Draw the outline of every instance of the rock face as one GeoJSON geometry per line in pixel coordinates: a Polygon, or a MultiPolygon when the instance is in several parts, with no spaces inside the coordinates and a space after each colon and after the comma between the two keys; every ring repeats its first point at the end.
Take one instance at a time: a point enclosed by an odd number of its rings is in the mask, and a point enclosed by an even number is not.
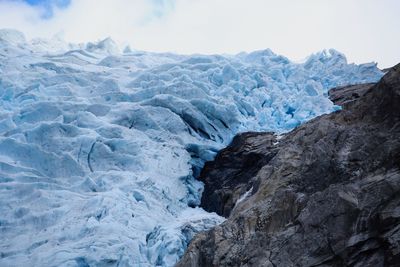
{"type": "Polygon", "coordinates": [[[199,179],[205,183],[205,186],[201,202],[204,209],[211,212],[215,212],[222,216],[228,217],[239,198],[252,188],[253,183],[249,182],[259,171],[264,166],[275,156],[277,149],[273,146],[276,141],[276,136],[271,133],[265,133],[247,132],[236,136],[228,147],[220,151],[217,155],[214,161],[207,162],[202,170],[199,179]]]}
{"type": "Polygon", "coordinates": [[[374,83],[368,83],[366,84],[361,84],[349,86],[339,87],[331,89],[328,93],[330,98],[334,103],[343,107],[346,107],[346,105],[355,101],[360,97],[364,95],[369,89],[375,85],[374,83]]]}
{"type": "Polygon", "coordinates": [[[231,145],[219,153],[214,162],[207,163],[200,177],[206,184],[202,200],[204,208],[228,217],[225,222],[209,231],[197,235],[191,243],[186,253],[177,266],[391,266],[399,266],[400,262],[400,64],[393,68],[376,84],[335,89],[331,93],[332,99],[343,105],[343,110],[316,118],[279,138],[269,133],[248,133],[237,136],[231,145]]]}

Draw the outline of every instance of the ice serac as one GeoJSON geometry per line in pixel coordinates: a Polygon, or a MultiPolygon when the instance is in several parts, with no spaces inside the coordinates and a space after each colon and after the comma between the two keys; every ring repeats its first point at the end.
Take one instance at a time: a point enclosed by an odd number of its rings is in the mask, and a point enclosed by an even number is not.
{"type": "Polygon", "coordinates": [[[202,204],[208,211],[215,211],[228,217],[225,222],[196,236],[177,267],[218,266],[282,266],[289,267],[302,266],[307,267],[316,266],[337,267],[341,266],[398,267],[400,259],[400,64],[388,72],[378,83],[336,88],[330,92],[332,99],[343,106],[342,110],[315,118],[290,132],[279,136],[269,133],[246,133],[238,135],[228,147],[218,153],[214,161],[207,163],[201,176],[205,184],[202,204]]]}
{"type": "Polygon", "coordinates": [[[61,39],[27,41],[20,33],[3,29],[0,33],[0,258],[0,266],[171,266],[182,256],[187,245],[195,233],[209,228],[222,222],[224,218],[199,208],[203,184],[196,179],[205,161],[212,160],[219,149],[228,144],[236,133],[250,130],[284,132],[320,114],[332,112],[338,108],[327,97],[327,89],[341,85],[376,81],[383,75],[374,64],[358,65],[348,64],[342,54],[332,50],[313,55],[305,63],[297,64],[268,50],[229,56],[179,55],[167,53],[148,53],[127,49],[122,53],[111,39],[85,45],[64,44],[61,39]]]}

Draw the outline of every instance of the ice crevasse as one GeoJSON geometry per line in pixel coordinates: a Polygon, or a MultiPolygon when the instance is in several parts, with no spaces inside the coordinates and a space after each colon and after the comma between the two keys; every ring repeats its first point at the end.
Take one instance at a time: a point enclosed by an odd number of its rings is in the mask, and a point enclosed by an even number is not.
{"type": "Polygon", "coordinates": [[[198,232],[220,223],[225,219],[198,207],[203,185],[195,179],[204,162],[213,158],[217,151],[229,143],[235,134],[245,131],[264,131],[285,132],[313,117],[339,109],[327,97],[327,90],[335,86],[377,81],[383,74],[373,63],[360,65],[348,64],[344,55],[334,50],[320,52],[312,55],[303,63],[295,63],[268,50],[232,55],[180,55],[169,53],[152,53],[126,49],[121,51],[111,39],[80,45],[67,44],[61,40],[26,40],[22,34],[13,30],[0,30],[0,266],[172,266],[182,255],[191,238],[198,232]]]}

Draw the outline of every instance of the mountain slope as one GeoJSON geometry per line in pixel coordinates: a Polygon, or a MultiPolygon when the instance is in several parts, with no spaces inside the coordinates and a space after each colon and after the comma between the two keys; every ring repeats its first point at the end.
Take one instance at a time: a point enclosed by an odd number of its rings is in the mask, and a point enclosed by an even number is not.
{"type": "Polygon", "coordinates": [[[239,132],[268,130],[282,132],[324,113],[330,113],[338,108],[327,97],[327,90],[332,87],[353,83],[376,82],[382,75],[375,64],[349,65],[344,56],[333,50],[317,53],[300,65],[267,50],[229,56],[213,55],[179,55],[168,53],[151,53],[126,49],[124,54],[111,39],[80,45],[67,44],[60,40],[26,40],[22,33],[0,29],[0,266],[171,266],[179,259],[194,234],[220,223],[225,219],[199,208],[203,185],[196,178],[205,161],[212,160],[219,149],[229,144],[233,136],[239,132]]]}
{"type": "Polygon", "coordinates": [[[195,237],[184,256],[177,266],[387,266],[398,266],[400,257],[400,63],[374,85],[369,84],[336,89],[331,92],[331,96],[344,106],[343,110],[319,117],[280,137],[269,133],[250,133],[237,136],[232,144],[218,154],[214,162],[207,163],[200,178],[206,183],[202,201],[205,209],[230,217],[224,223],[195,237]]]}

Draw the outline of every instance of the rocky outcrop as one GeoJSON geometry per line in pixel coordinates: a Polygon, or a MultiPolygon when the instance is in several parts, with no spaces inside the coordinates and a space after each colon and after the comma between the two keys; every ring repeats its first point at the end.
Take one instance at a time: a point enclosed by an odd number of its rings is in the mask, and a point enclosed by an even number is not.
{"type": "Polygon", "coordinates": [[[341,106],[345,108],[347,107],[347,105],[355,101],[366,93],[369,89],[375,85],[374,83],[369,83],[365,84],[360,84],[349,86],[339,87],[331,89],[328,93],[329,94],[329,98],[336,104],[341,106]]]}
{"type": "Polygon", "coordinates": [[[253,184],[252,180],[263,166],[267,164],[276,154],[276,149],[274,145],[276,141],[276,136],[272,133],[265,133],[247,132],[236,136],[228,147],[220,151],[217,155],[214,161],[207,162],[201,172],[199,179],[204,182],[205,186],[201,202],[204,209],[211,212],[215,212],[221,216],[228,217],[236,202],[247,192],[252,189],[253,184]]]}
{"type": "Polygon", "coordinates": [[[316,118],[279,138],[270,133],[248,133],[237,136],[229,147],[220,152],[214,162],[207,163],[200,177],[206,183],[202,201],[204,208],[229,217],[225,222],[209,231],[198,234],[177,266],[391,266],[399,266],[400,260],[400,64],[388,71],[379,83],[331,90],[331,98],[343,106],[343,110],[316,118]]]}

